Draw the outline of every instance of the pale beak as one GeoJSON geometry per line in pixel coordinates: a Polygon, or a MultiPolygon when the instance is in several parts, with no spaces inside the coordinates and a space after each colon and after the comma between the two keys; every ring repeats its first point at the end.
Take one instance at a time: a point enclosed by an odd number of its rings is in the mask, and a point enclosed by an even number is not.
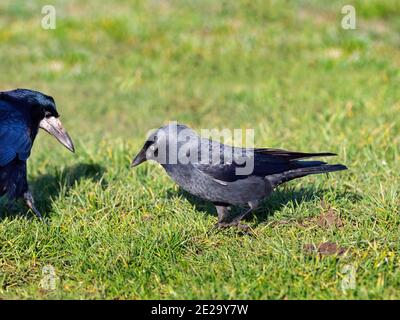
{"type": "Polygon", "coordinates": [[[47,117],[42,120],[39,124],[39,127],[55,137],[59,142],[72,152],[75,152],[74,146],[72,141],[66,130],[64,128],[59,118],[52,116],[51,117],[47,117]]]}

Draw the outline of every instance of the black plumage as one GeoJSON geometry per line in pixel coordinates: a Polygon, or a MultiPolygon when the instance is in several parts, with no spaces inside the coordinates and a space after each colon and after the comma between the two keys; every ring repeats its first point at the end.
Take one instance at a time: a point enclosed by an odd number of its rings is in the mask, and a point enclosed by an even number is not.
{"type": "Polygon", "coordinates": [[[5,195],[11,200],[23,198],[30,209],[32,209],[40,218],[41,215],[34,205],[33,197],[29,190],[27,179],[27,171],[26,162],[30,155],[32,146],[40,127],[55,137],[61,143],[70,150],[74,152],[74,147],[71,139],[63,127],[59,119],[59,115],[53,98],[42,93],[26,89],[17,89],[15,90],[0,92],[0,197],[5,195]]]}

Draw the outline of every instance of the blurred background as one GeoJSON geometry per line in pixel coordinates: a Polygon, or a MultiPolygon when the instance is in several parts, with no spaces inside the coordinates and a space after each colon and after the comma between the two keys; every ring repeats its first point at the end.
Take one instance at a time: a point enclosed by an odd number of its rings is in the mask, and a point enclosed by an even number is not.
{"type": "MultiPolygon", "coordinates": [[[[381,135],[386,130],[399,130],[394,117],[399,110],[398,102],[400,26],[400,4],[397,0],[335,1],[191,1],[168,0],[133,1],[52,1],[57,13],[56,30],[43,30],[41,9],[48,1],[3,0],[0,5],[0,43],[1,89],[20,87],[36,88],[54,96],[66,121],[91,119],[90,126],[77,126],[74,130],[76,136],[89,135],[111,138],[122,136],[132,137],[169,120],[177,120],[196,127],[255,127],[267,140],[262,143],[283,144],[286,140],[297,145],[302,136],[327,138],[333,131],[336,138],[350,140],[358,127],[358,138],[366,142],[376,128],[381,135]],[[357,30],[345,30],[341,27],[342,7],[346,4],[354,4],[357,16],[357,30]],[[105,124],[109,126],[109,130],[103,130],[105,124]]],[[[323,145],[335,143],[318,139],[314,142],[323,145]]]]}

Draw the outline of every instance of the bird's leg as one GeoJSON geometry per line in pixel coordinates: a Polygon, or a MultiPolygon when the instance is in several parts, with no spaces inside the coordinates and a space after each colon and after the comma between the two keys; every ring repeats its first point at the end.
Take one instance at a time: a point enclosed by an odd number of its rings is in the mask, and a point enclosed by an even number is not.
{"type": "Polygon", "coordinates": [[[258,207],[259,201],[251,201],[248,203],[250,208],[247,210],[242,214],[235,218],[234,221],[238,221],[238,222],[242,220],[248,216],[251,213],[258,207]]]}
{"type": "Polygon", "coordinates": [[[45,221],[44,220],[42,216],[38,210],[35,206],[33,197],[30,191],[28,191],[24,193],[23,197],[26,204],[36,215],[41,221],[45,221]]]}
{"type": "Polygon", "coordinates": [[[221,223],[222,224],[226,223],[229,218],[230,207],[228,206],[215,205],[217,211],[218,217],[218,225],[219,227],[221,223]]]}
{"type": "Polygon", "coordinates": [[[250,227],[244,224],[241,224],[240,221],[244,219],[246,217],[256,209],[258,205],[258,201],[252,201],[254,202],[249,202],[249,204],[250,208],[243,213],[236,217],[232,220],[229,222],[218,222],[218,226],[223,228],[224,227],[236,226],[241,229],[245,231],[247,231],[251,228],[250,227]]]}
{"type": "Polygon", "coordinates": [[[248,226],[241,224],[240,223],[241,219],[247,215],[252,209],[247,210],[246,212],[238,217],[237,217],[232,220],[230,217],[229,210],[230,212],[230,207],[216,205],[216,207],[218,215],[218,222],[216,225],[217,228],[226,228],[234,226],[236,226],[241,229],[246,230],[250,229],[249,228],[248,226]]]}

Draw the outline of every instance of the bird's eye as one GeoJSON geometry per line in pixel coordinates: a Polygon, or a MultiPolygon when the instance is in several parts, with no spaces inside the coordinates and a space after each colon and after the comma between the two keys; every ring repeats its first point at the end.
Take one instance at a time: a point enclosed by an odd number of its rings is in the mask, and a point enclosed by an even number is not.
{"type": "Polygon", "coordinates": [[[158,157],[158,149],[155,145],[151,145],[149,148],[152,152],[155,157],[158,157]]]}
{"type": "Polygon", "coordinates": [[[52,114],[50,112],[46,111],[45,113],[45,117],[48,118],[52,116],[52,114]]]}

